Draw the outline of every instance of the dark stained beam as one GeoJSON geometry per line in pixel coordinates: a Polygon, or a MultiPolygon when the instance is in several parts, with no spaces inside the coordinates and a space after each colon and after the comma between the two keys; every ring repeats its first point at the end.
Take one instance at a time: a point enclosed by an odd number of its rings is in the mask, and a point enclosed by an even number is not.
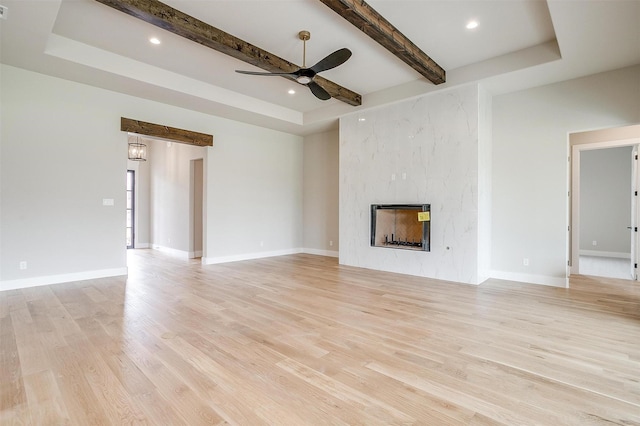
{"type": "Polygon", "coordinates": [[[446,75],[445,70],[419,48],[381,15],[363,0],[319,0],[384,47],[413,68],[418,72],[436,85],[446,82],[446,75]]]}
{"type": "MultiPolygon", "coordinates": [[[[161,28],[205,46],[271,72],[294,72],[300,67],[260,48],[156,0],[95,0],[101,3],[161,28]]],[[[319,76],[314,79],[321,86],[334,98],[354,106],[361,105],[361,95],[319,76]]]]}
{"type": "Polygon", "coordinates": [[[152,123],[121,117],[121,131],[124,131],[154,138],[158,138],[172,141],[180,143],[198,146],[213,146],[213,136],[211,135],[152,123]]]}

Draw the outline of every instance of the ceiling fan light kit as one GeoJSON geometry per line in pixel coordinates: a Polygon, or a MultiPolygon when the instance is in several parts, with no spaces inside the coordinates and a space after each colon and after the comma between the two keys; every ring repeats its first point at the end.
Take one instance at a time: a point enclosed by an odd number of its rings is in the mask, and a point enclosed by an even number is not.
{"type": "Polygon", "coordinates": [[[324,88],[314,81],[316,75],[320,72],[334,68],[344,63],[350,58],[352,54],[350,50],[346,48],[340,49],[330,54],[311,67],[306,68],[306,43],[310,38],[310,31],[303,30],[298,33],[298,38],[303,41],[303,63],[302,67],[295,71],[290,73],[278,72],[257,72],[237,70],[235,71],[242,74],[265,76],[278,76],[291,79],[302,85],[307,86],[318,99],[327,100],[332,97],[324,88]]]}

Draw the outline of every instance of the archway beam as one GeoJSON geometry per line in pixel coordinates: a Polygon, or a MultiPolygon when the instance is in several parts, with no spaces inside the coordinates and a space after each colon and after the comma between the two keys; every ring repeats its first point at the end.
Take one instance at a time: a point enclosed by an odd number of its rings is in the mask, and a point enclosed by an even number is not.
{"type": "Polygon", "coordinates": [[[196,132],[142,121],[121,117],[121,131],[125,131],[131,133],[143,136],[180,143],[198,146],[213,146],[213,135],[196,132]]]}

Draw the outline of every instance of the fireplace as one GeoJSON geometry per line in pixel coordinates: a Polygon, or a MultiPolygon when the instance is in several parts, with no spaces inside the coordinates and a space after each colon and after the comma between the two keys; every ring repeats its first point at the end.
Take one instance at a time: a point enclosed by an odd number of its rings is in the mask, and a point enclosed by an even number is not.
{"type": "Polygon", "coordinates": [[[430,204],[371,204],[371,246],[419,251],[430,251],[430,204]]]}

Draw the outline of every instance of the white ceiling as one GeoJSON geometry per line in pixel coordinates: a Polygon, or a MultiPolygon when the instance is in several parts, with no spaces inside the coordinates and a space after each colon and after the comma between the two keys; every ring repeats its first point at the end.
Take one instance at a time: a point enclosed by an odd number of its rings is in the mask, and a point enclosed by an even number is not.
{"type": "Polygon", "coordinates": [[[347,47],[354,53],[350,60],[339,67],[322,73],[324,77],[363,95],[363,106],[353,107],[336,100],[319,101],[304,87],[282,78],[251,76],[234,73],[236,69],[262,71],[257,68],[168,32],[92,0],[0,0],[0,4],[8,7],[7,20],[0,20],[1,40],[0,58],[3,63],[104,88],[297,134],[305,134],[325,129],[333,124],[340,115],[468,82],[481,81],[494,93],[504,93],[640,63],[640,0],[491,0],[368,0],[369,4],[447,71],[447,83],[437,87],[317,0],[165,0],[169,5],[294,63],[302,66],[302,43],[296,36],[302,29],[311,31],[311,39],[307,44],[307,67],[339,48],[347,47]],[[465,23],[474,18],[480,23],[476,30],[466,30],[465,23]],[[153,35],[163,41],[159,46],[151,45],[148,40],[153,35]],[[287,93],[291,87],[296,90],[295,96],[287,93]]]}

